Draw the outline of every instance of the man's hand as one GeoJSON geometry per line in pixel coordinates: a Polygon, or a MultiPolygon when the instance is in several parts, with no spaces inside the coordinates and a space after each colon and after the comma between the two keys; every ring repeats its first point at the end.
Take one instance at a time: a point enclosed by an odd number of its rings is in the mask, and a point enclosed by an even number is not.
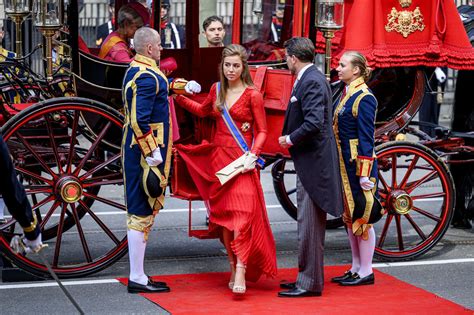
{"type": "Polygon", "coordinates": [[[193,79],[186,84],[184,90],[185,88],[186,93],[190,94],[199,93],[201,92],[201,85],[195,81],[193,79]]]}
{"type": "Polygon", "coordinates": [[[24,255],[30,253],[36,253],[40,251],[42,249],[47,246],[42,243],[42,238],[40,233],[37,238],[34,240],[28,240],[26,237],[17,235],[13,237],[10,243],[11,248],[12,248],[15,253],[24,255]]]}
{"type": "Polygon", "coordinates": [[[156,166],[160,165],[163,161],[162,154],[161,156],[160,148],[155,148],[157,149],[154,149],[151,155],[151,156],[146,157],[145,159],[148,165],[153,167],[156,166]]]}
{"type": "Polygon", "coordinates": [[[243,166],[242,173],[245,173],[255,169],[257,159],[259,158],[254,154],[250,152],[247,152],[244,162],[243,166]]]}
{"type": "Polygon", "coordinates": [[[366,190],[370,190],[374,187],[374,183],[367,177],[360,177],[359,182],[362,189],[368,191],[366,190]]]}
{"type": "Polygon", "coordinates": [[[286,136],[280,136],[278,139],[279,145],[283,148],[285,149],[289,147],[290,145],[287,143],[286,138],[288,136],[284,135],[286,136]]]}

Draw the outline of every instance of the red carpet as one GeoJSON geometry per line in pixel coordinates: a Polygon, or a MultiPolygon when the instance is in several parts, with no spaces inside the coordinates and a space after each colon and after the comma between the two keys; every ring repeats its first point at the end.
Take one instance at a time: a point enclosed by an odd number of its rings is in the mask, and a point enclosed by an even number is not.
{"type": "MultiPolygon", "coordinates": [[[[229,273],[210,273],[158,276],[153,279],[167,282],[173,290],[169,293],[153,294],[141,294],[146,298],[162,307],[173,314],[295,314],[336,314],[340,315],[355,314],[407,314],[473,314],[473,312],[459,305],[383,273],[379,271],[375,272],[376,284],[354,288],[349,288],[326,282],[322,297],[296,298],[290,299],[277,297],[280,282],[294,281],[297,273],[296,269],[279,269],[277,279],[262,279],[256,283],[247,283],[247,293],[242,297],[235,297],[227,287],[229,273]]],[[[325,268],[325,279],[342,274],[348,266],[330,266],[325,268]]],[[[127,279],[119,279],[123,284],[127,284],[127,279]]]]}

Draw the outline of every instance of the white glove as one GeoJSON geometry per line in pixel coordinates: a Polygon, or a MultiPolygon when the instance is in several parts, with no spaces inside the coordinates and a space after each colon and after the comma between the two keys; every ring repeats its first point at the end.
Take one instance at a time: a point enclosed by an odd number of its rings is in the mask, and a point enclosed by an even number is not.
{"type": "Polygon", "coordinates": [[[35,253],[39,252],[40,250],[47,246],[42,243],[42,237],[40,233],[37,238],[34,240],[28,240],[26,237],[22,236],[18,236],[18,235],[13,237],[10,243],[10,245],[15,253],[21,254],[25,255],[26,254],[34,252],[35,253]]]}
{"type": "Polygon", "coordinates": [[[370,190],[374,187],[374,183],[371,181],[370,181],[368,177],[360,177],[360,178],[359,182],[362,189],[365,190],[370,190]]]}
{"type": "Polygon", "coordinates": [[[254,169],[255,169],[257,159],[259,158],[254,154],[250,152],[247,152],[246,155],[243,166],[242,173],[245,173],[254,169]]]}
{"type": "Polygon", "coordinates": [[[160,148],[155,148],[157,149],[154,149],[151,155],[151,156],[146,157],[145,159],[148,165],[153,167],[156,166],[160,165],[163,161],[162,154],[161,156],[160,148]]]}
{"type": "Polygon", "coordinates": [[[189,94],[200,93],[201,91],[201,85],[197,82],[193,80],[190,80],[185,86],[185,92],[189,94]]]}
{"type": "Polygon", "coordinates": [[[446,75],[442,69],[438,67],[435,70],[435,74],[437,79],[440,83],[444,83],[446,79],[446,75]]]}

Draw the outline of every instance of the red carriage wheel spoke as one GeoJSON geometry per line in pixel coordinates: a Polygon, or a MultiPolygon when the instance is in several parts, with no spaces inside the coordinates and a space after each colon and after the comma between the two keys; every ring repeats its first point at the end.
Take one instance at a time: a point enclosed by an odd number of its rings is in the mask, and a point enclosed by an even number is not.
{"type": "Polygon", "coordinates": [[[413,205],[412,210],[417,212],[437,222],[440,222],[441,220],[441,218],[434,215],[427,211],[414,206],[413,205]]]}
{"type": "MultiPolygon", "coordinates": [[[[83,184],[83,188],[97,187],[99,186],[112,185],[118,185],[123,184],[123,178],[119,178],[121,179],[105,180],[99,181],[88,184],[85,183],[83,184]]],[[[96,176],[95,178],[91,178],[91,180],[97,180],[96,176]]]]}
{"type": "Polygon", "coordinates": [[[78,125],[79,117],[79,112],[75,110],[74,114],[71,132],[71,134],[69,146],[69,152],[66,170],[66,173],[71,173],[74,155],[74,150],[78,125]]]}
{"type": "Polygon", "coordinates": [[[433,170],[427,174],[419,180],[406,185],[405,191],[406,189],[407,193],[411,193],[414,190],[421,185],[425,183],[433,180],[439,176],[436,170],[433,170]]]}
{"type": "Polygon", "coordinates": [[[51,123],[49,118],[46,115],[45,119],[47,127],[48,134],[49,136],[52,149],[57,165],[58,169],[58,174],[62,174],[63,172],[62,166],[61,163],[59,156],[58,150],[55,139],[54,138],[53,128],[51,127],[51,123]]]}
{"type": "Polygon", "coordinates": [[[386,238],[390,224],[393,218],[393,215],[388,214],[384,224],[384,226],[380,235],[379,241],[377,247],[382,248],[386,238]]]}
{"type": "Polygon", "coordinates": [[[396,175],[397,169],[397,154],[395,153],[393,154],[392,155],[392,184],[391,186],[394,190],[395,189],[398,187],[397,184],[397,173],[396,175]]]}
{"type": "Polygon", "coordinates": [[[92,259],[88,245],[81,225],[79,217],[77,213],[77,209],[74,203],[73,203],[69,206],[71,206],[72,213],[75,223],[76,221],[77,231],[78,231],[81,242],[84,252],[87,262],[90,263],[92,262],[92,259]]]}
{"type": "Polygon", "coordinates": [[[56,209],[59,205],[60,203],[59,201],[55,201],[46,214],[42,221],[40,225],[42,231],[44,228],[44,227],[49,220],[52,215],[56,209]]]}
{"type": "Polygon", "coordinates": [[[87,177],[104,168],[110,164],[116,161],[120,158],[120,154],[116,154],[116,155],[109,159],[94,167],[81,176],[80,177],[79,179],[82,180],[86,179],[87,177]]]}
{"type": "Polygon", "coordinates": [[[34,156],[37,161],[43,168],[46,172],[47,172],[55,179],[58,177],[46,163],[27,141],[24,138],[19,132],[15,132],[16,137],[17,137],[28,150],[34,156]]]}
{"type": "Polygon", "coordinates": [[[446,193],[444,192],[437,192],[439,193],[435,193],[427,194],[411,196],[412,200],[426,199],[440,197],[446,196],[446,193]]]}
{"type": "Polygon", "coordinates": [[[84,191],[84,196],[90,198],[94,199],[101,202],[114,207],[125,211],[126,209],[125,205],[120,204],[115,202],[98,196],[94,194],[89,193],[84,191]]]}
{"type": "Polygon", "coordinates": [[[52,266],[54,267],[58,267],[58,263],[61,245],[63,232],[64,222],[65,213],[67,208],[67,204],[63,202],[61,209],[60,217],[58,226],[57,237],[55,245],[55,249],[54,254],[52,266]]]}
{"type": "Polygon", "coordinates": [[[411,174],[419,159],[419,156],[417,155],[416,154],[412,161],[404,177],[401,182],[399,187],[403,190],[411,174]]]}
{"type": "Polygon", "coordinates": [[[23,174],[27,175],[30,177],[43,182],[51,186],[53,185],[53,181],[41,176],[40,175],[33,172],[27,170],[21,167],[15,167],[16,171],[23,174]]]}
{"type": "Polygon", "coordinates": [[[405,214],[405,217],[413,227],[418,234],[422,239],[424,242],[427,238],[427,237],[421,229],[416,223],[413,219],[409,214],[405,214]]]}
{"type": "Polygon", "coordinates": [[[32,195],[41,193],[48,194],[52,193],[52,189],[50,186],[34,185],[26,185],[24,186],[26,195],[32,195]]]}
{"type": "Polygon", "coordinates": [[[111,125],[111,122],[109,121],[91,145],[87,152],[77,167],[74,172],[74,175],[77,176],[88,160],[97,147],[104,137],[111,125]]]}
{"type": "Polygon", "coordinates": [[[33,207],[32,205],[32,210],[34,211],[38,209],[47,203],[54,200],[55,198],[55,196],[53,195],[49,195],[41,201],[37,203],[34,203],[33,207]]]}
{"type": "Polygon", "coordinates": [[[391,188],[389,187],[382,174],[379,169],[378,172],[378,176],[379,180],[383,187],[384,187],[385,191],[390,192],[391,190],[391,188]]]}
{"type": "Polygon", "coordinates": [[[399,248],[400,251],[404,251],[403,235],[401,221],[401,217],[400,215],[396,215],[395,218],[397,234],[397,236],[399,248]]]}
{"type": "Polygon", "coordinates": [[[378,193],[381,199],[386,200],[388,196],[388,193],[380,191],[378,191],[378,193]]]}
{"type": "Polygon", "coordinates": [[[85,203],[83,200],[79,200],[79,202],[80,204],[93,219],[112,240],[116,245],[120,245],[120,241],[104,223],[98,217],[85,203]]]}

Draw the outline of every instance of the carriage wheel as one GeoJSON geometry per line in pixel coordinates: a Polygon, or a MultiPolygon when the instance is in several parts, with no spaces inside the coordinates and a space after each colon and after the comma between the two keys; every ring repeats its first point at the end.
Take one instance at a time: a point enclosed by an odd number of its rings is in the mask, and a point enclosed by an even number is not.
{"type": "MultiPolygon", "coordinates": [[[[296,172],[292,163],[291,160],[279,159],[274,164],[272,168],[273,185],[277,197],[284,210],[295,220],[297,219],[296,194],[296,172]]],[[[334,229],[343,226],[342,217],[334,217],[328,214],[326,226],[327,229],[334,229]]]]}
{"type": "MultiPolygon", "coordinates": [[[[46,242],[50,247],[43,251],[56,273],[63,278],[83,276],[102,270],[121,258],[127,251],[126,229],[124,227],[126,214],[120,160],[120,147],[123,118],[117,111],[104,104],[81,98],[55,98],[35,105],[15,116],[3,127],[3,135],[15,163],[16,169],[23,183],[44,234],[49,233],[50,240],[46,242]],[[89,115],[97,116],[93,124],[84,120],[89,115]],[[81,249],[83,255],[77,255],[77,248],[81,249]]],[[[2,253],[19,267],[40,277],[49,277],[49,272],[36,255],[21,256],[12,252],[9,243],[11,236],[22,233],[19,226],[13,219],[0,227],[0,245],[2,253]]]]}
{"type": "Polygon", "coordinates": [[[452,178],[444,162],[430,149],[420,144],[408,142],[390,142],[376,147],[378,161],[379,191],[381,202],[388,213],[375,225],[375,231],[377,235],[375,254],[379,259],[392,261],[412,259],[429,251],[442,237],[448,228],[454,212],[455,196],[452,178]]]}

